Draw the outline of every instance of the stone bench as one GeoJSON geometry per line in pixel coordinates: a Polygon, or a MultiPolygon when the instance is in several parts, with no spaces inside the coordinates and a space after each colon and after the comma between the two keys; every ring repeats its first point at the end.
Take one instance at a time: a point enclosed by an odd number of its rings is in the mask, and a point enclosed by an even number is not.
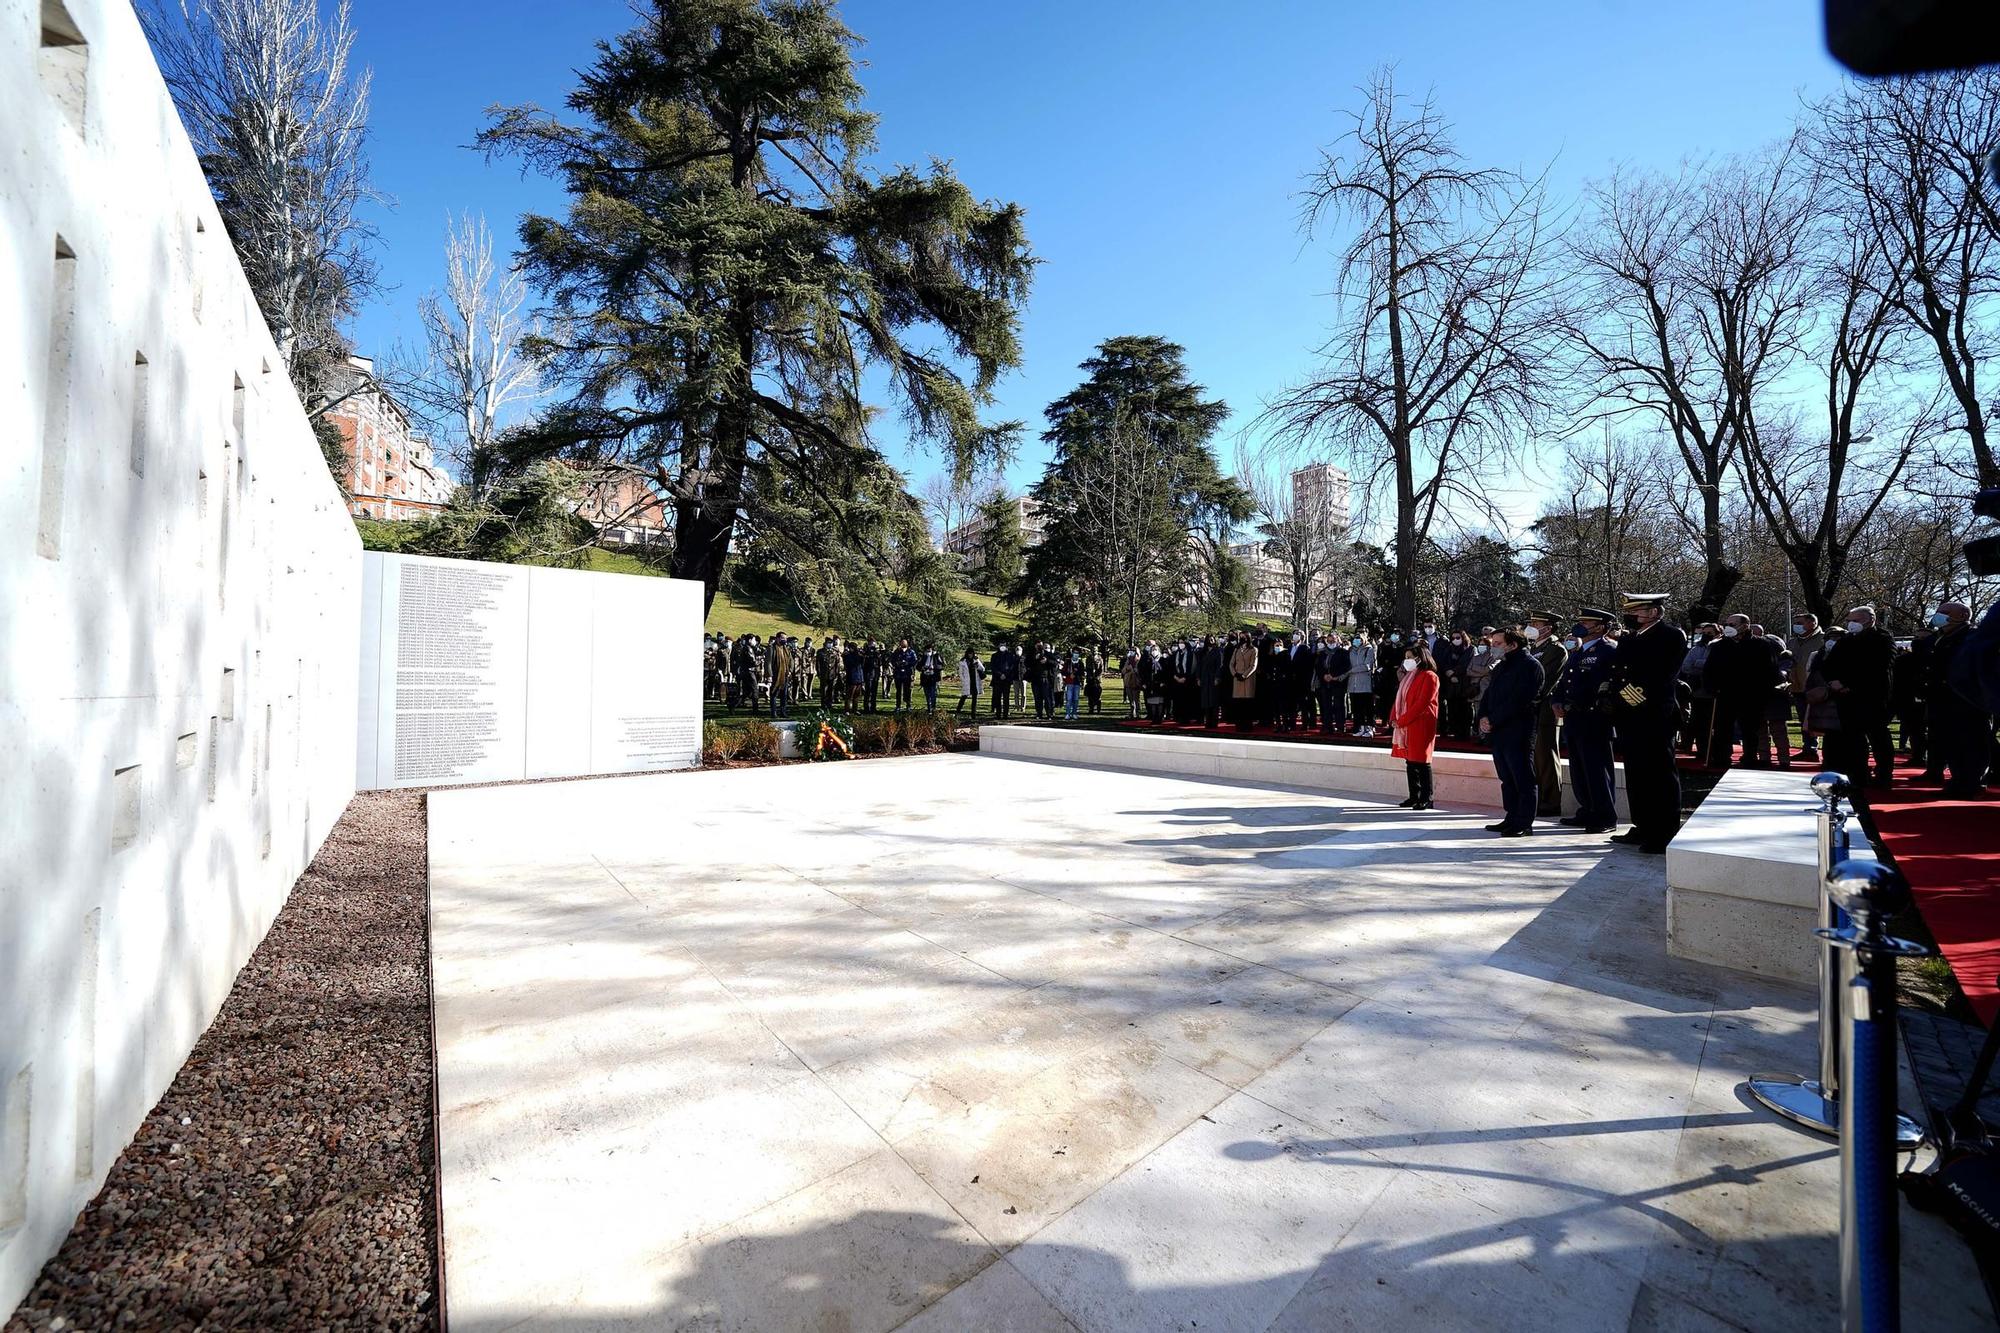
{"type": "MultiPolygon", "coordinates": [[[[985,723],[980,726],[980,751],[988,754],[1300,787],[1397,801],[1407,794],[1404,764],[1384,747],[1178,734],[1136,730],[1112,730],[985,723]]],[[[1433,765],[1436,800],[1446,804],[1500,810],[1500,784],[1487,754],[1438,750],[1433,765]]],[[[1617,805],[1622,819],[1627,813],[1622,764],[1615,771],[1617,805]]],[[[1574,813],[1573,791],[1564,773],[1564,813],[1574,813]]]]}
{"type": "Polygon", "coordinates": [[[1797,982],[1814,982],[1818,947],[1811,933],[1818,923],[1822,890],[1819,881],[1816,800],[1808,785],[1813,772],[1734,769],[1726,774],[1674,838],[1666,853],[1668,949],[1673,956],[1797,982]]]}

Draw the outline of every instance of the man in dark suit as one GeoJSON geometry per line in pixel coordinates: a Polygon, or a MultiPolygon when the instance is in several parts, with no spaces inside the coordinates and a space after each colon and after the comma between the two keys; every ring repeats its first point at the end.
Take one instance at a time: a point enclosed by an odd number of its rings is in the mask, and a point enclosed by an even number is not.
{"type": "Polygon", "coordinates": [[[1627,593],[1622,608],[1630,620],[1631,631],[1618,640],[1613,669],[1615,729],[1623,754],[1632,827],[1612,840],[1633,845],[1650,854],[1663,853],[1679,827],[1681,796],[1673,741],[1680,717],[1677,693],[1678,673],[1688,650],[1686,632],[1664,620],[1665,594],[1627,593]]]}
{"type": "Polygon", "coordinates": [[[1961,601],[1944,600],[1930,620],[1934,630],[1931,647],[1924,660],[1929,765],[1925,778],[1943,783],[1943,796],[1960,799],[1983,799],[1992,735],[1992,717],[1981,705],[1984,700],[1969,694],[1953,682],[1954,673],[1962,680],[1977,673],[1965,669],[1960,657],[1973,650],[1970,607],[1961,601]]]}
{"type": "Polygon", "coordinates": [[[1742,735],[1742,764],[1752,767],[1770,766],[1768,713],[1780,680],[1778,657],[1780,646],[1764,636],[1753,634],[1749,616],[1738,613],[1725,618],[1719,638],[1711,644],[1701,683],[1714,694],[1714,730],[1708,764],[1720,768],[1730,767],[1733,736],[1742,735]]]}
{"type": "Polygon", "coordinates": [[[1877,774],[1874,786],[1889,787],[1893,779],[1894,755],[1889,736],[1894,640],[1877,625],[1873,608],[1861,605],[1848,611],[1847,633],[1826,648],[1821,658],[1820,673],[1835,701],[1840,724],[1839,732],[1827,737],[1828,763],[1858,785],[1868,782],[1870,749],[1874,752],[1877,774]]]}
{"type": "Polygon", "coordinates": [[[1512,628],[1493,632],[1489,640],[1495,660],[1477,714],[1479,734],[1491,745],[1494,765],[1500,779],[1505,817],[1487,829],[1510,838],[1531,834],[1537,811],[1538,792],[1533,769],[1532,751],[1544,682],[1541,664],[1525,650],[1526,636],[1512,628]]]}
{"type": "Polygon", "coordinates": [[[888,653],[888,661],[893,687],[893,712],[908,712],[913,707],[912,685],[919,658],[905,637],[898,641],[897,647],[888,653]]]}
{"type": "Polygon", "coordinates": [[[1015,683],[1019,678],[1021,663],[1020,655],[1004,640],[991,656],[988,670],[990,711],[995,718],[1004,721],[1010,717],[1015,683]]]}
{"type": "Polygon", "coordinates": [[[1351,659],[1347,649],[1336,636],[1329,634],[1322,642],[1316,661],[1314,685],[1319,697],[1319,728],[1322,734],[1332,734],[1344,727],[1346,720],[1346,699],[1347,677],[1351,667],[1351,659]]]}

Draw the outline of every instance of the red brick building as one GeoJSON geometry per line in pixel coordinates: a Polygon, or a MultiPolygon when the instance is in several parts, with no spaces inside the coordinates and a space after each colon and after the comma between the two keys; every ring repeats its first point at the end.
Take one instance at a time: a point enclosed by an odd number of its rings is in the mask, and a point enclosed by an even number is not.
{"type": "Polygon", "coordinates": [[[626,471],[583,472],[583,497],[577,508],[578,514],[599,529],[598,545],[610,547],[650,547],[668,540],[668,517],[660,496],[640,478],[626,471]]]}
{"type": "Polygon", "coordinates": [[[336,392],[347,395],[325,414],[340,432],[348,471],[342,479],[352,497],[350,509],[355,516],[379,519],[413,519],[443,509],[456,485],[437,463],[428,440],[414,433],[405,411],[376,379],[370,358],[349,358],[350,381],[336,392]]]}

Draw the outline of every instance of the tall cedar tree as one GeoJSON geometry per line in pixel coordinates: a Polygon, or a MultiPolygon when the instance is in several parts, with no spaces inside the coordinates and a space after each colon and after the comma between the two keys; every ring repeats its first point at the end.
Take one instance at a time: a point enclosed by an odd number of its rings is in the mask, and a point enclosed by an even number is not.
{"type": "Polygon", "coordinates": [[[877,173],[863,164],[874,145],[875,116],[861,109],[852,34],[825,0],[652,0],[637,27],[600,49],[567,105],[588,123],[571,125],[533,106],[502,110],[479,141],[563,181],[573,199],[565,218],[523,217],[521,263],[548,300],[549,331],[531,346],[571,390],[516,453],[555,453],[639,471],[670,496],[676,518],[672,574],[704,582],[711,603],[733,544],[786,517],[759,499],[777,495],[810,510],[856,549],[867,549],[865,525],[846,521],[858,482],[880,467],[861,392],[865,372],[879,370],[914,438],[945,451],[959,476],[1009,453],[1021,424],[982,422],[997,377],[1019,363],[1018,317],[1033,269],[1019,205],[977,201],[944,162],[877,173]]]}
{"type": "Polygon", "coordinates": [[[985,501],[979,511],[985,522],[981,535],[976,585],[980,591],[998,595],[1009,592],[1021,573],[1023,546],[1020,505],[1014,497],[1000,491],[985,501]]]}
{"type": "Polygon", "coordinates": [[[1114,633],[1135,642],[1140,631],[1195,599],[1204,578],[1194,532],[1215,522],[1243,522],[1252,506],[1239,484],[1220,474],[1208,442],[1229,413],[1225,402],[1204,398],[1205,389],[1189,380],[1181,347],[1157,336],[1122,336],[1107,340],[1081,366],[1086,380],[1047,408],[1044,438],[1055,453],[1035,491],[1045,525],[1042,540],[1026,552],[1025,569],[1011,601],[1028,604],[1030,621],[1069,632],[1114,633]]]}

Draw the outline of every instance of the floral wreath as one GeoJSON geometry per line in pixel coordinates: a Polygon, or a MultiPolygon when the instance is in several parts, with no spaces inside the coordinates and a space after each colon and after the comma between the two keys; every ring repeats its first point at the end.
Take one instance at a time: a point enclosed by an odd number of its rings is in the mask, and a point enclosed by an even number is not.
{"type": "Polygon", "coordinates": [[[814,709],[799,720],[798,735],[804,746],[806,758],[812,761],[834,761],[853,758],[855,736],[852,724],[844,715],[814,709]]]}

